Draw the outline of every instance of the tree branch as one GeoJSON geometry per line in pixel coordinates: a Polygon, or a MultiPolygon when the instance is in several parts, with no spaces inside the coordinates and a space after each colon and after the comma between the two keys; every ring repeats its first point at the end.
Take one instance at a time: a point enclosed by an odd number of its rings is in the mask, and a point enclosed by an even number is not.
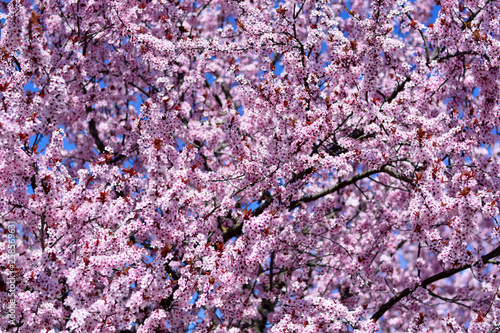
{"type": "Polygon", "coordinates": [[[410,76],[408,76],[404,81],[397,85],[397,86],[390,96],[388,97],[386,101],[387,103],[391,103],[397,96],[400,92],[404,90],[405,84],[411,80],[410,76]]]}
{"type": "MultiPolygon", "coordinates": [[[[367,178],[375,174],[383,172],[401,181],[409,184],[413,187],[415,186],[413,181],[407,177],[394,171],[393,169],[386,165],[383,165],[380,169],[363,172],[354,176],[353,177],[341,182],[330,188],[310,196],[306,196],[300,199],[291,202],[287,209],[290,211],[298,207],[302,203],[314,201],[348,186],[353,184],[362,179],[367,178]]],[[[234,237],[242,235],[243,223],[238,223],[222,234],[224,242],[226,242],[234,237]]],[[[270,206],[274,200],[274,197],[270,197],[265,201],[256,209],[252,212],[251,216],[254,217],[258,216],[264,212],[264,210],[270,206]]],[[[302,175],[301,176],[307,175],[307,172],[302,175]]]]}
{"type": "Polygon", "coordinates": [[[351,185],[364,178],[366,178],[372,175],[380,172],[380,170],[370,170],[356,175],[351,178],[344,181],[338,183],[334,186],[313,195],[303,197],[297,200],[291,202],[289,207],[289,211],[293,210],[301,204],[301,203],[305,203],[309,202],[314,201],[327,195],[335,192],[350,185],[351,185]]]}
{"type": "MultiPolygon", "coordinates": [[[[378,309],[378,311],[373,314],[371,318],[372,320],[376,321],[382,317],[385,313],[401,300],[413,292],[419,287],[425,288],[429,285],[435,282],[452,276],[457,273],[478,265],[481,262],[477,262],[473,265],[464,265],[456,268],[452,268],[441,272],[429,277],[423,281],[418,285],[411,289],[407,288],[397,294],[391,298],[378,309]]],[[[500,246],[492,251],[485,255],[481,257],[482,263],[487,264],[489,260],[500,255],[500,246]]]]}
{"type": "Polygon", "coordinates": [[[105,146],[101,139],[99,137],[98,132],[96,128],[96,124],[94,119],[91,119],[89,122],[89,132],[94,139],[95,143],[98,148],[100,152],[100,153],[104,153],[105,149],[105,146]]]}
{"type": "Polygon", "coordinates": [[[41,220],[41,227],[40,231],[41,245],[42,252],[44,251],[45,247],[45,229],[44,231],[46,224],[45,217],[45,213],[42,213],[41,220]]]}
{"type": "Polygon", "coordinates": [[[409,184],[413,187],[415,187],[415,183],[409,178],[402,174],[400,174],[394,171],[393,169],[386,165],[385,165],[381,167],[380,171],[389,175],[392,177],[397,179],[401,181],[409,184]]]}
{"type": "Polygon", "coordinates": [[[18,60],[15,56],[12,56],[12,58],[17,67],[16,69],[20,72],[21,70],[21,66],[18,60]]]}
{"type": "MultiPolygon", "coordinates": [[[[473,13],[469,16],[469,17],[466,22],[464,22],[460,28],[461,30],[465,30],[467,27],[476,17],[491,1],[492,0],[486,0],[484,6],[482,7],[478,7],[478,10],[475,12],[470,11],[473,13]]],[[[469,26],[470,28],[470,25],[469,26]]]]}
{"type": "MultiPolygon", "coordinates": [[[[426,62],[427,66],[429,66],[430,60],[430,53],[429,44],[427,39],[422,29],[418,29],[419,32],[424,43],[424,47],[426,54],[426,62]]],[[[410,14],[406,12],[406,16],[413,22],[414,21],[410,14]]]]}
{"type": "MultiPolygon", "coordinates": [[[[224,242],[226,242],[232,238],[235,237],[240,236],[242,233],[243,226],[243,222],[234,225],[230,228],[222,235],[223,237],[224,242]]],[[[267,200],[262,203],[259,207],[252,211],[251,215],[252,217],[256,217],[263,213],[266,208],[269,207],[274,200],[273,197],[269,197],[267,200]]]]}
{"type": "Polygon", "coordinates": [[[380,169],[367,171],[361,173],[354,176],[353,177],[341,182],[330,188],[310,196],[306,196],[302,198],[292,202],[289,207],[290,211],[299,206],[303,201],[304,203],[314,201],[327,195],[335,192],[350,185],[354,184],[358,181],[362,179],[367,178],[375,174],[383,172],[399,180],[410,184],[414,186],[412,180],[403,175],[397,173],[386,165],[383,165],[380,169]]]}
{"type": "MultiPolygon", "coordinates": [[[[456,57],[459,57],[465,55],[474,55],[475,53],[475,52],[471,50],[466,50],[468,51],[463,51],[457,52],[453,54],[449,54],[438,58],[437,59],[438,62],[442,61],[456,57]]],[[[432,60],[434,60],[433,58],[432,60]]]]}

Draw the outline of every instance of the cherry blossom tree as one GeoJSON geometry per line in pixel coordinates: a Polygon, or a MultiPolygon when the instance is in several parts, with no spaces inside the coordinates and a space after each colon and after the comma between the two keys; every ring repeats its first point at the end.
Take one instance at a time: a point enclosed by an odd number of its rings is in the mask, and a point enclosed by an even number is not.
{"type": "Polygon", "coordinates": [[[499,176],[500,2],[491,0],[373,0],[285,0],[13,0],[1,3],[0,74],[0,204],[1,224],[0,267],[1,332],[20,332],[494,332],[500,331],[500,272],[499,176]],[[9,261],[9,232],[16,235],[14,263],[9,261]]]}

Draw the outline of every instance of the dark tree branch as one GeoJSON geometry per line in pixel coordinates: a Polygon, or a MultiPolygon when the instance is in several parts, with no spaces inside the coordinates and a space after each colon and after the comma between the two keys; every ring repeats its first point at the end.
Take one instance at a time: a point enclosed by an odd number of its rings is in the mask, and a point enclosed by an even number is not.
{"type": "MultiPolygon", "coordinates": [[[[177,290],[179,288],[179,284],[177,283],[172,287],[172,291],[171,293],[167,298],[163,298],[160,302],[159,304],[162,308],[166,310],[170,310],[171,307],[174,300],[174,294],[177,290]]],[[[180,277],[176,271],[171,268],[167,263],[163,266],[165,267],[165,271],[176,281],[177,281],[181,278],[180,277]]]]}
{"type": "Polygon", "coordinates": [[[298,181],[302,179],[307,175],[311,174],[315,169],[313,168],[315,167],[310,167],[296,174],[294,174],[292,178],[287,184],[290,184],[298,181]]]}
{"type": "Polygon", "coordinates": [[[470,28],[470,24],[476,17],[491,1],[492,0],[487,0],[484,5],[483,7],[479,7],[477,11],[472,13],[469,17],[466,22],[464,22],[460,28],[461,30],[465,30],[467,27],[468,25],[470,28]]]}
{"type": "Polygon", "coordinates": [[[105,146],[101,139],[100,140],[98,132],[96,128],[96,124],[94,119],[91,119],[89,122],[89,132],[94,139],[96,146],[97,146],[100,153],[104,153],[105,149],[105,146]]]}
{"type": "MultiPolygon", "coordinates": [[[[402,299],[409,295],[413,292],[419,287],[425,288],[429,285],[435,282],[452,276],[457,273],[478,265],[481,262],[478,262],[473,265],[464,265],[456,268],[452,268],[441,272],[434,275],[426,279],[419,284],[415,287],[411,289],[407,288],[395,295],[391,298],[385,303],[372,315],[371,319],[375,321],[379,320],[383,315],[397,303],[402,299]]],[[[482,263],[487,264],[489,260],[500,255],[500,246],[492,251],[485,255],[481,257],[482,263]]]]}
{"type": "MultiPolygon", "coordinates": [[[[226,242],[231,239],[231,238],[240,236],[242,234],[243,224],[244,223],[239,223],[237,224],[236,224],[230,228],[223,234],[223,238],[224,242],[226,242]]],[[[252,217],[256,217],[263,213],[266,208],[270,206],[273,201],[273,197],[269,197],[268,200],[264,201],[259,207],[252,211],[251,215],[252,217]]]]}
{"type": "Polygon", "coordinates": [[[434,293],[430,289],[426,288],[427,292],[434,297],[446,302],[450,303],[450,302],[467,308],[471,310],[473,309],[468,305],[461,302],[457,300],[444,297],[434,293]]]}
{"type": "Polygon", "coordinates": [[[355,183],[360,180],[368,177],[372,175],[380,172],[380,170],[372,170],[363,172],[352,177],[344,181],[338,183],[334,186],[330,188],[324,190],[318,193],[308,196],[302,198],[291,202],[289,209],[290,211],[298,207],[301,203],[305,203],[309,202],[314,201],[327,195],[335,192],[339,190],[355,183]]]}
{"type": "MultiPolygon", "coordinates": [[[[363,172],[354,176],[353,177],[341,182],[330,188],[310,196],[306,196],[300,199],[291,202],[287,209],[290,211],[300,206],[300,204],[314,201],[348,186],[353,184],[362,179],[367,178],[375,174],[383,172],[401,181],[409,184],[413,187],[415,186],[413,181],[407,177],[394,171],[393,169],[386,165],[383,165],[380,169],[363,172]]],[[[243,223],[237,223],[223,234],[224,243],[234,237],[240,236],[242,233],[243,223]]],[[[252,212],[251,216],[254,217],[258,216],[264,212],[264,210],[270,206],[274,200],[274,197],[270,197],[265,201],[256,209],[252,212]]],[[[304,176],[308,173],[305,173],[301,176],[304,176]]]]}
{"type": "Polygon", "coordinates": [[[45,229],[44,231],[46,224],[45,217],[45,213],[42,213],[41,220],[41,227],[40,232],[41,244],[42,252],[44,251],[45,247],[45,229]]]}
{"type": "Polygon", "coordinates": [[[269,314],[270,313],[274,312],[274,310],[275,304],[269,300],[265,298],[263,298],[261,304],[262,304],[258,311],[261,315],[262,316],[260,320],[257,320],[257,326],[258,332],[264,332],[267,322],[269,314]]]}
{"type": "Polygon", "coordinates": [[[272,291],[273,287],[273,276],[274,264],[274,260],[275,252],[273,251],[271,251],[270,262],[269,283],[269,291],[272,291]]]}
{"type": "Polygon", "coordinates": [[[385,165],[381,167],[380,171],[389,175],[392,177],[397,179],[401,181],[409,184],[413,187],[415,187],[414,181],[404,175],[396,172],[391,168],[390,167],[385,165]]]}
{"type": "Polygon", "coordinates": [[[142,93],[148,97],[148,98],[151,97],[150,94],[138,86],[136,85],[132,82],[127,82],[135,88],[139,90],[142,93]]]}
{"type": "Polygon", "coordinates": [[[399,93],[403,91],[406,84],[408,82],[412,79],[408,76],[404,81],[397,85],[397,86],[390,96],[388,97],[386,101],[387,103],[391,103],[397,96],[399,93]]]}
{"type": "MultiPolygon", "coordinates": [[[[419,32],[424,43],[424,46],[426,54],[426,62],[427,66],[429,66],[430,60],[430,49],[428,41],[424,33],[421,29],[418,29],[419,32]]],[[[410,14],[406,12],[406,16],[411,20],[409,21],[414,21],[410,14]]]]}
{"type": "Polygon", "coordinates": [[[20,72],[21,70],[21,66],[18,60],[15,56],[12,56],[12,58],[17,67],[16,69],[20,72]]]}
{"type": "Polygon", "coordinates": [[[438,62],[442,61],[456,57],[459,57],[465,55],[474,55],[475,53],[474,51],[470,50],[466,51],[463,51],[457,52],[453,54],[449,54],[438,58],[437,59],[438,62]]]}
{"type": "Polygon", "coordinates": [[[223,238],[224,242],[226,242],[230,240],[231,238],[239,236],[242,234],[243,223],[239,223],[230,228],[224,233],[223,234],[223,238]]]}
{"type": "Polygon", "coordinates": [[[302,203],[314,201],[327,195],[335,192],[350,185],[354,184],[358,181],[362,179],[367,178],[375,174],[383,172],[399,180],[410,184],[413,186],[412,180],[403,175],[397,173],[386,165],[383,165],[380,169],[367,171],[361,173],[354,176],[353,177],[339,183],[332,187],[320,192],[313,195],[307,196],[292,202],[289,207],[289,210],[292,210],[297,207],[302,203]]]}

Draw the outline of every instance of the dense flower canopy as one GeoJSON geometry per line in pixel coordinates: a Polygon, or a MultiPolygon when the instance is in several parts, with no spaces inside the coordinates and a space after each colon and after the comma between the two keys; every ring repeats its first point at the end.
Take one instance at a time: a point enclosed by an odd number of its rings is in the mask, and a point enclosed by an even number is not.
{"type": "Polygon", "coordinates": [[[403,1],[259,0],[14,0],[0,4],[0,205],[2,240],[0,247],[0,299],[4,305],[0,323],[1,332],[424,332],[497,332],[500,328],[499,220],[500,168],[499,161],[500,1],[480,0],[403,1]],[[8,232],[17,234],[15,267],[9,276],[8,232]],[[4,311],[15,302],[15,321],[4,311]],[[9,281],[15,281],[15,297],[8,293],[9,281]]]}

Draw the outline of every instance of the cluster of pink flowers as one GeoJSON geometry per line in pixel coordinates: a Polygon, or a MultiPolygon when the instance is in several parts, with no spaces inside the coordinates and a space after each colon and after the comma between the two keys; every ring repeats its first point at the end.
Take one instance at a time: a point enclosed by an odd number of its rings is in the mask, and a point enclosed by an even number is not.
{"type": "Polygon", "coordinates": [[[175,0],[103,1],[12,0],[0,5],[0,268],[0,331],[5,332],[331,332],[492,332],[500,330],[500,219],[500,129],[500,2],[492,0],[354,1],[175,0]],[[9,223],[16,223],[16,263],[8,274],[9,223]],[[15,300],[6,280],[15,277],[15,300]],[[15,320],[8,314],[15,301],[15,320]]]}

